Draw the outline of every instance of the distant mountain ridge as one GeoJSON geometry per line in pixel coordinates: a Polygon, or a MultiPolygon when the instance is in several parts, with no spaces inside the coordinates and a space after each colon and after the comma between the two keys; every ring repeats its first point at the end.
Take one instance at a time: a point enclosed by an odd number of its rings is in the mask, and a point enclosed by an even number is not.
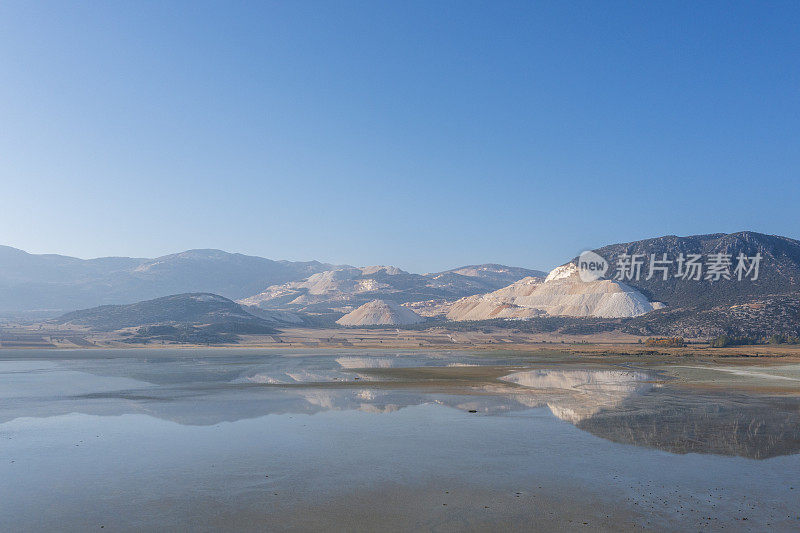
{"type": "Polygon", "coordinates": [[[526,277],[543,278],[547,273],[543,271],[490,263],[489,264],[471,265],[436,273],[423,274],[432,280],[428,283],[432,286],[443,288],[454,288],[454,292],[462,293],[468,290],[474,290],[476,294],[497,290],[526,277]]]}
{"type": "Polygon", "coordinates": [[[454,302],[421,302],[410,307],[426,316],[437,316],[456,321],[474,321],[500,319],[536,319],[547,316],[558,316],[626,319],[625,332],[641,335],[667,335],[693,338],[718,336],[725,334],[739,336],[797,335],[800,330],[800,241],[778,236],[749,232],[714,234],[683,237],[669,236],[604,246],[594,251],[608,262],[609,267],[603,279],[583,282],[579,277],[578,258],[553,269],[544,281],[538,278],[523,279],[496,291],[463,298],[454,302]],[[699,255],[701,264],[700,280],[684,279],[678,275],[678,257],[688,258],[691,254],[699,255]],[[629,260],[635,256],[641,263],[639,275],[617,280],[618,261],[626,255],[629,260]],[[709,261],[715,254],[731,261],[725,276],[707,278],[709,261]],[[757,278],[754,271],[740,280],[736,273],[737,258],[742,253],[750,267],[751,258],[760,257],[757,278]],[[658,269],[650,276],[650,259],[667,260],[662,265],[668,265],[667,280],[658,269]]]}
{"type": "Polygon", "coordinates": [[[66,256],[47,254],[32,254],[6,246],[0,246],[0,314],[36,312],[44,315],[105,304],[125,304],[173,294],[192,292],[210,292],[234,299],[249,296],[271,285],[305,278],[314,273],[332,269],[333,265],[313,261],[305,262],[279,261],[216,250],[190,250],[153,259],[140,258],[112,257],[85,260],[66,256]]]}
{"type": "Polygon", "coordinates": [[[525,277],[544,276],[545,272],[494,264],[468,266],[442,272],[425,274],[412,274],[393,266],[345,267],[314,274],[304,280],[271,286],[260,293],[237,301],[244,305],[267,309],[286,309],[310,312],[328,312],[334,309],[355,308],[374,300],[387,300],[401,304],[436,299],[454,299],[498,289],[525,277]]]}
{"type": "Polygon", "coordinates": [[[304,262],[280,261],[211,249],[196,249],[154,258],[108,257],[87,260],[54,254],[32,254],[7,246],[0,246],[0,315],[11,316],[51,317],[67,311],[103,305],[126,304],[181,293],[208,292],[266,309],[284,309],[287,302],[298,300],[289,310],[326,309],[333,305],[349,305],[356,307],[373,299],[385,297],[402,302],[436,298],[452,298],[494,290],[526,276],[544,274],[539,271],[493,264],[473,265],[431,274],[412,274],[392,266],[353,267],[310,261],[304,262]]]}
{"type": "MultiPolygon", "coordinates": [[[[411,310],[424,317],[437,320],[468,321],[518,319],[534,321],[556,317],[582,317],[588,320],[576,330],[592,330],[593,324],[644,336],[660,335],[696,338],[725,335],[800,336],[800,240],[752,232],[687,236],[666,236],[600,247],[595,251],[610,264],[604,280],[587,283],[579,279],[576,258],[552,270],[545,280],[545,272],[494,264],[470,265],[436,273],[414,274],[393,266],[380,265],[364,267],[337,266],[316,262],[277,261],[216,250],[191,250],[154,259],[134,258],[104,258],[85,260],[55,255],[35,255],[7,247],[0,247],[0,313],[49,310],[53,317],[57,312],[106,304],[122,304],[187,293],[210,293],[242,304],[241,311],[271,324],[330,325],[344,315],[370,303],[350,318],[358,322],[411,310]],[[675,270],[677,257],[698,254],[704,259],[704,275],[711,254],[725,254],[731,261],[728,279],[681,279],[675,270]],[[615,268],[623,254],[643,259],[639,277],[615,280],[615,268]],[[734,270],[737,256],[761,257],[757,279],[737,279],[734,270]],[[647,279],[650,258],[666,256],[672,263],[666,280],[658,274],[647,279]]],[[[108,307],[100,314],[115,311],[108,307]]],[[[390,322],[403,322],[395,316],[390,322]]]]}

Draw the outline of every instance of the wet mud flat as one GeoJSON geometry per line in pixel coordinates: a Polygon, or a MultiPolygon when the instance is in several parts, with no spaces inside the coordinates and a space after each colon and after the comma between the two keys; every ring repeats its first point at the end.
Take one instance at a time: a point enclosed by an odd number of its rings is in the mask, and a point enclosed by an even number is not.
{"type": "Polygon", "coordinates": [[[674,530],[795,531],[800,527],[800,399],[792,390],[798,370],[793,364],[762,366],[679,368],[677,364],[643,360],[565,361],[554,356],[462,352],[313,350],[286,352],[247,350],[159,350],[125,351],[76,350],[67,354],[0,352],[0,524],[0,530],[132,531],[149,530],[426,530],[433,531],[674,530]],[[738,385],[724,391],[726,381],[738,385]]]}

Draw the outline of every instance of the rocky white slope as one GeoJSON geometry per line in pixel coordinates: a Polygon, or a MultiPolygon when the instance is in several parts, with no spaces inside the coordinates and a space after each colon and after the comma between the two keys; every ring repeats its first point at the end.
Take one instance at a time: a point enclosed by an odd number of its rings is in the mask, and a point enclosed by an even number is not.
{"type": "Polygon", "coordinates": [[[337,320],[337,324],[348,326],[387,325],[406,325],[417,324],[425,320],[411,310],[403,307],[394,302],[386,300],[375,300],[366,303],[337,320]]]}
{"type": "Polygon", "coordinates": [[[259,294],[240,300],[240,304],[265,308],[279,307],[284,305],[293,306],[300,306],[325,302],[343,302],[356,295],[364,293],[393,290],[392,284],[380,278],[400,276],[407,273],[395,267],[389,266],[370,266],[361,268],[353,267],[348,267],[316,273],[304,280],[271,286],[259,294]]]}
{"type": "Polygon", "coordinates": [[[401,303],[415,302],[433,299],[452,300],[462,297],[496,290],[524,277],[543,273],[522,268],[491,264],[467,266],[448,271],[423,275],[409,273],[393,266],[345,267],[314,274],[304,280],[270,286],[261,293],[239,300],[240,304],[267,309],[285,309],[299,311],[322,312],[326,310],[348,310],[375,299],[386,299],[401,303]]]}
{"type": "Polygon", "coordinates": [[[638,316],[660,307],[660,304],[649,302],[645,296],[635,289],[617,281],[603,280],[584,282],[578,277],[577,267],[572,263],[553,269],[543,283],[540,278],[525,278],[509,286],[487,294],[463,298],[446,307],[446,317],[451,320],[461,321],[500,318],[528,318],[545,314],[567,316],[616,318],[638,316]]]}

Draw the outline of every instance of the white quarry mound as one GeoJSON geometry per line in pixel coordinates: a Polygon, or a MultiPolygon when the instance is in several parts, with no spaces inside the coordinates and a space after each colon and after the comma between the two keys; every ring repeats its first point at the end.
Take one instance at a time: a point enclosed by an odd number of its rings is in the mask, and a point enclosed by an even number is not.
{"type": "Polygon", "coordinates": [[[620,318],[638,316],[658,308],[661,304],[649,302],[646,297],[634,288],[614,280],[580,281],[576,266],[572,263],[553,269],[542,284],[539,278],[525,278],[509,286],[490,293],[460,299],[451,305],[446,315],[448,319],[459,321],[499,318],[527,318],[543,314],[582,317],[620,318]]]}
{"type": "Polygon", "coordinates": [[[574,276],[578,274],[577,266],[573,263],[568,263],[568,264],[557,267],[552,270],[548,275],[545,280],[545,282],[555,281],[556,280],[569,278],[574,276]]]}
{"type": "Polygon", "coordinates": [[[522,307],[514,303],[517,298],[529,295],[542,285],[541,278],[527,277],[509,286],[487,294],[462,298],[451,304],[446,314],[447,319],[459,321],[484,320],[498,318],[528,318],[544,314],[543,310],[522,307]]]}
{"type": "Polygon", "coordinates": [[[413,311],[401,306],[394,302],[386,300],[374,300],[361,306],[340,318],[337,323],[341,325],[350,326],[383,325],[405,325],[416,324],[424,321],[424,318],[420,316],[413,311]]]}

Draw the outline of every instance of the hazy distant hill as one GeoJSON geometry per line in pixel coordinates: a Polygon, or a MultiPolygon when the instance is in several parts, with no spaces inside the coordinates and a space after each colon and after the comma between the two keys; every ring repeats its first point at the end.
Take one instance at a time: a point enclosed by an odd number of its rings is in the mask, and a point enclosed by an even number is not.
{"type": "Polygon", "coordinates": [[[474,291],[473,294],[483,293],[493,291],[507,286],[526,277],[544,277],[548,274],[542,271],[496,264],[483,264],[479,265],[470,265],[446,271],[424,275],[429,279],[427,286],[453,290],[453,292],[467,296],[467,292],[474,291]]]}
{"type": "MultiPolygon", "coordinates": [[[[800,240],[751,232],[680,237],[668,236],[607,246],[595,250],[611,264],[606,277],[612,279],[620,254],[641,255],[643,262],[640,278],[623,281],[629,288],[611,282],[580,283],[574,266],[556,267],[547,283],[542,272],[494,264],[472,265],[437,273],[413,274],[392,266],[350,267],[311,262],[276,261],[215,250],[192,250],[155,259],[121,258],[79,259],[55,255],[33,255],[9,247],[0,247],[0,313],[7,314],[28,311],[64,311],[112,303],[125,304],[169,295],[200,292],[218,294],[255,308],[251,312],[266,323],[287,322],[306,325],[328,323],[373,300],[385,300],[401,304],[426,317],[437,316],[469,321],[506,318],[540,319],[544,314],[574,316],[619,318],[637,316],[616,324],[632,334],[707,337],[721,335],[800,335],[800,240]],[[733,261],[730,280],[687,280],[676,277],[678,255],[701,254],[705,273],[709,254],[727,253],[733,261]],[[734,268],[737,255],[762,256],[758,279],[735,279],[734,268]],[[659,274],[647,279],[651,254],[674,261],[666,281],[659,274]],[[658,311],[656,302],[667,306],[658,311]]],[[[178,321],[168,313],[181,311],[173,306],[160,315],[149,309],[154,324],[178,321]]],[[[121,312],[117,306],[96,311],[96,320],[121,312]]]]}
{"type": "Polygon", "coordinates": [[[0,246],[0,313],[8,314],[34,312],[54,314],[68,310],[105,304],[129,303],[178,293],[193,292],[209,292],[236,299],[251,295],[271,285],[305,278],[314,273],[331,269],[331,265],[315,262],[275,261],[259,257],[228,253],[220,250],[193,250],[152,259],[115,257],[84,260],[67,256],[30,254],[11,247],[0,246]]]}
{"type": "Polygon", "coordinates": [[[268,334],[276,331],[271,323],[245,311],[241,306],[230,300],[218,295],[207,293],[190,293],[174,295],[125,305],[107,305],[66,313],[53,321],[57,323],[86,326],[98,331],[111,331],[125,328],[149,326],[212,326],[216,332],[235,333],[259,333],[268,334]]]}

